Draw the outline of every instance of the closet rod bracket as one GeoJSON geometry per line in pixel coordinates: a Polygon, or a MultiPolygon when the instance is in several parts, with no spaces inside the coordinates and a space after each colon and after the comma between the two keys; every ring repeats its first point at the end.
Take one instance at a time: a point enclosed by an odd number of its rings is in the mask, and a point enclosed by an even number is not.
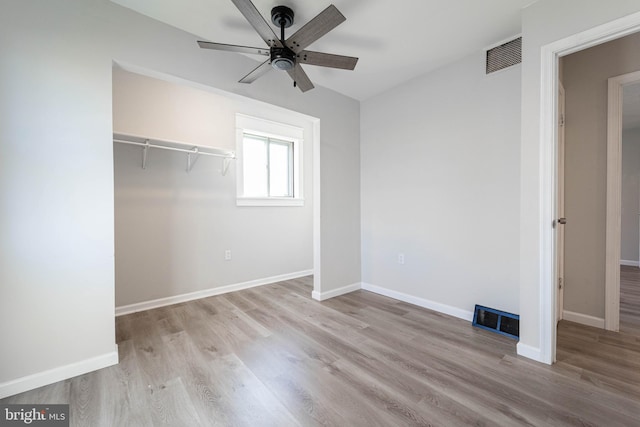
{"type": "Polygon", "coordinates": [[[198,147],[193,147],[193,152],[191,152],[187,153],[187,172],[190,172],[195,164],[199,157],[199,154],[198,147]],[[192,155],[194,155],[193,160],[192,159],[192,155]]]}
{"type": "Polygon", "coordinates": [[[222,175],[225,176],[226,176],[227,173],[231,162],[232,158],[227,157],[223,159],[223,164],[222,175]]]}
{"type": "Polygon", "coordinates": [[[148,139],[146,139],[144,143],[143,153],[142,166],[143,169],[146,169],[147,159],[148,151],[150,147],[150,144],[148,139]]]}

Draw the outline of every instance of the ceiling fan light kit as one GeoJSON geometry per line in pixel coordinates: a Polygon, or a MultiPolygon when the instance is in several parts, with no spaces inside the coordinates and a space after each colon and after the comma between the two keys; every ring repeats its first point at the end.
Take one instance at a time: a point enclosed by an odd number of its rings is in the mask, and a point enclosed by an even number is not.
{"type": "Polygon", "coordinates": [[[271,65],[274,69],[287,71],[293,69],[295,66],[296,58],[296,54],[289,49],[285,47],[281,48],[272,48],[270,54],[271,61],[271,65]]]}
{"type": "Polygon", "coordinates": [[[299,87],[302,92],[306,92],[314,87],[301,65],[306,64],[348,70],[353,70],[359,58],[309,51],[304,49],[347,19],[332,4],[287,39],[285,39],[285,29],[294,24],[294,11],[286,6],[276,6],[271,11],[271,22],[280,29],[280,38],[277,37],[273,30],[259,12],[251,0],[231,0],[269,47],[268,49],[218,43],[197,41],[201,48],[259,55],[270,57],[240,80],[241,83],[251,83],[271,69],[287,72],[294,82],[294,87],[299,87]]]}

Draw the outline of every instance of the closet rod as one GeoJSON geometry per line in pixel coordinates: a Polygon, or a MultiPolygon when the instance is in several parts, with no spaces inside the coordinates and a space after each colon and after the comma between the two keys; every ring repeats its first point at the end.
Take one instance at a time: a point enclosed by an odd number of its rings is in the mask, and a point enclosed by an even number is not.
{"type": "Polygon", "coordinates": [[[200,152],[196,146],[192,149],[186,149],[167,146],[158,145],[147,142],[136,142],[117,139],[113,139],[114,142],[145,147],[155,148],[181,152],[192,154],[205,155],[218,157],[229,158],[235,158],[235,154],[226,154],[212,153],[201,151],[200,152]]]}

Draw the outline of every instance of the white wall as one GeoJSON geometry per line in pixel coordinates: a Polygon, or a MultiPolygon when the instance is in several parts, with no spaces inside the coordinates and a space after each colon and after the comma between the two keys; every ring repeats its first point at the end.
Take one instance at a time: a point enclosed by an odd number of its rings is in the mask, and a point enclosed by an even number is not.
{"type": "Polygon", "coordinates": [[[639,262],[639,243],[640,231],[639,227],[640,211],[640,128],[624,130],[622,137],[622,199],[621,222],[621,261],[639,262]]]}
{"type": "Polygon", "coordinates": [[[569,311],[603,319],[605,314],[606,214],[607,130],[607,82],[608,78],[640,70],[640,57],[636,54],[640,48],[640,32],[572,54],[564,57],[564,75],[566,123],[565,128],[566,153],[565,170],[565,214],[567,221],[565,228],[565,277],[564,308],[569,311]]]}
{"type": "Polygon", "coordinates": [[[172,140],[236,150],[235,113],[251,114],[266,119],[272,119],[302,128],[305,133],[302,164],[305,205],[292,207],[236,207],[236,161],[232,163],[226,176],[221,176],[222,159],[200,156],[190,173],[186,173],[186,154],[151,149],[146,170],[141,169],[141,148],[118,144],[114,144],[115,181],[116,307],[167,297],[286,275],[299,275],[313,268],[312,166],[313,126],[311,119],[266,105],[135,74],[116,68],[114,72],[113,92],[114,132],[172,140]],[[226,249],[232,250],[232,261],[225,261],[224,255],[226,249]]]}
{"type": "Polygon", "coordinates": [[[93,46],[91,34],[98,30],[90,19],[77,19],[79,11],[58,11],[54,2],[12,2],[2,1],[0,18],[0,148],[0,322],[3,326],[0,333],[0,397],[16,391],[12,380],[94,358],[100,358],[103,365],[114,361],[115,351],[113,309],[114,305],[113,172],[111,138],[111,60],[101,45],[93,46]]]}
{"type": "Polygon", "coordinates": [[[547,284],[543,276],[542,229],[552,225],[543,223],[542,210],[542,179],[550,179],[541,175],[541,135],[540,131],[541,119],[541,48],[545,45],[640,10],[640,4],[635,0],[615,0],[604,2],[591,1],[587,4],[582,0],[540,0],[523,10],[522,32],[523,36],[522,95],[521,161],[520,252],[520,309],[521,315],[519,352],[524,353],[531,357],[550,362],[550,342],[543,342],[544,334],[543,328],[545,321],[542,316],[546,312],[553,312],[552,307],[545,307],[542,302],[543,290],[541,286],[547,284]]]}
{"type": "Polygon", "coordinates": [[[111,91],[113,61],[129,64],[247,96],[321,119],[321,261],[322,292],[360,281],[359,118],[359,102],[320,87],[304,94],[292,88],[289,79],[273,72],[251,85],[240,85],[236,81],[256,64],[247,57],[198,49],[196,37],[144,17],[104,0],[2,1],[0,19],[0,225],[0,320],[4,326],[0,335],[3,346],[0,355],[0,397],[96,368],[88,359],[95,357],[107,364],[113,362],[114,341],[114,211],[111,91]]]}
{"type": "Polygon", "coordinates": [[[471,313],[476,303],[512,312],[519,313],[518,270],[519,220],[520,65],[486,76],[484,51],[479,52],[436,71],[406,83],[363,103],[361,108],[362,262],[363,282],[453,308],[452,313],[471,313]],[[405,265],[397,263],[398,252],[405,255],[405,265]]]}

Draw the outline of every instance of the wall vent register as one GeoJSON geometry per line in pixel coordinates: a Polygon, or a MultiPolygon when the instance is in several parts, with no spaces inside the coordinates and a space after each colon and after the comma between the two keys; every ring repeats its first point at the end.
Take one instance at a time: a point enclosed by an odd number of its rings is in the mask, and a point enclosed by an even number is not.
{"type": "Polygon", "coordinates": [[[522,37],[517,38],[494,47],[486,51],[486,74],[488,74],[522,63],[522,37]]]}
{"type": "Polygon", "coordinates": [[[519,335],[519,315],[514,314],[479,305],[476,305],[474,311],[473,326],[494,332],[513,338],[518,339],[519,335]]]}

